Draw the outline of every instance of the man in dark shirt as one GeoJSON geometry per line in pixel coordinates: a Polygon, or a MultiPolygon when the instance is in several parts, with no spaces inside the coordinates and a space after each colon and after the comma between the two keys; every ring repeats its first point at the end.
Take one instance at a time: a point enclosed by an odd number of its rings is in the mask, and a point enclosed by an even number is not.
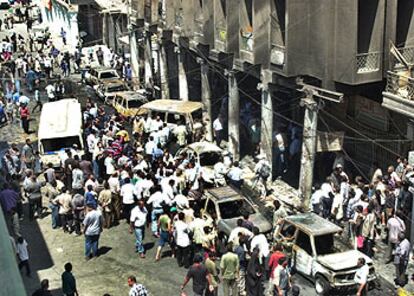
{"type": "Polygon", "coordinates": [[[204,292],[207,287],[211,291],[215,290],[211,283],[211,276],[208,272],[206,267],[203,265],[201,263],[203,259],[201,255],[197,254],[194,259],[194,263],[189,269],[187,275],[184,280],[184,282],[181,287],[181,290],[183,290],[191,278],[193,281],[193,291],[195,296],[200,296],[204,295],[204,292]]]}
{"type": "Polygon", "coordinates": [[[62,279],[62,291],[64,295],[69,296],[78,296],[78,294],[76,286],[76,280],[72,273],[72,264],[70,263],[66,263],[64,267],[65,268],[65,272],[63,272],[61,277],[62,279]]]}

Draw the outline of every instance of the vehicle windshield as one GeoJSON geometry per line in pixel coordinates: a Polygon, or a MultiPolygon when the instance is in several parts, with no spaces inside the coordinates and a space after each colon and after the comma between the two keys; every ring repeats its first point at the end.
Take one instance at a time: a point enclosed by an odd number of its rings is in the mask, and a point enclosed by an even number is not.
{"type": "Polygon", "coordinates": [[[128,108],[138,108],[143,105],[143,102],[139,100],[131,100],[129,101],[128,102],[128,108]]]}
{"type": "Polygon", "coordinates": [[[121,84],[122,85],[118,85],[110,86],[107,88],[107,92],[115,92],[122,91],[126,90],[125,86],[121,84]]]}
{"type": "Polygon", "coordinates": [[[316,236],[314,237],[316,252],[317,255],[325,255],[340,252],[340,249],[336,242],[335,242],[333,234],[325,234],[327,235],[316,236]]]}
{"type": "Polygon", "coordinates": [[[213,166],[218,162],[219,162],[221,154],[216,152],[207,152],[199,155],[200,161],[200,165],[203,166],[213,166]]]}
{"type": "Polygon", "coordinates": [[[45,154],[49,152],[55,152],[61,150],[61,149],[70,148],[75,144],[79,147],[81,147],[80,137],[76,136],[71,136],[73,137],[56,138],[50,139],[45,139],[41,140],[41,141],[43,148],[45,154]]]}
{"type": "Polygon", "coordinates": [[[219,204],[219,208],[222,220],[223,219],[228,219],[237,218],[242,216],[245,214],[254,214],[255,212],[253,208],[246,200],[242,199],[238,200],[236,200],[221,202],[219,204]]]}
{"type": "Polygon", "coordinates": [[[112,72],[102,72],[100,78],[103,79],[112,78],[116,78],[119,76],[115,73],[117,72],[110,71],[112,72]]]}

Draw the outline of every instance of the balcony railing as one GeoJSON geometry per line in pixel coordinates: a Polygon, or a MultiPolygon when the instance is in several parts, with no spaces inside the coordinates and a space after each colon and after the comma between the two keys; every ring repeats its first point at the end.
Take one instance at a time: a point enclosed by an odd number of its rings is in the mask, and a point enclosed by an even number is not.
{"type": "Polygon", "coordinates": [[[286,50],[285,46],[281,45],[273,44],[271,45],[270,60],[271,64],[272,64],[279,67],[283,67],[285,64],[285,56],[286,50]]]}
{"type": "Polygon", "coordinates": [[[410,77],[409,78],[410,73],[403,73],[405,74],[392,72],[389,71],[387,74],[387,82],[386,91],[390,93],[398,96],[404,99],[410,100],[414,100],[414,79],[410,77]]]}
{"type": "Polygon", "coordinates": [[[356,69],[358,74],[362,74],[376,72],[380,70],[381,61],[381,57],[382,53],[380,52],[371,52],[367,53],[361,53],[356,55],[356,65],[357,69],[356,69]]]}

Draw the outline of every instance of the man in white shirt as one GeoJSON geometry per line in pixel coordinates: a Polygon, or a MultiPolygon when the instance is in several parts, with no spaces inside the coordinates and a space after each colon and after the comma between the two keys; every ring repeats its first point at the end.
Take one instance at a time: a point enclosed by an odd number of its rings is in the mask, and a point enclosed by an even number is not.
{"type": "Polygon", "coordinates": [[[139,253],[141,258],[145,258],[145,251],[143,243],[144,238],[145,234],[145,228],[146,220],[148,212],[144,205],[144,201],[142,200],[138,200],[136,206],[132,209],[130,219],[130,233],[134,232],[135,233],[136,241],[135,245],[136,247],[136,252],[138,252],[139,253]]]}
{"type": "Polygon", "coordinates": [[[157,146],[157,145],[154,140],[154,137],[150,135],[149,140],[145,145],[144,147],[145,151],[145,154],[152,159],[152,156],[154,151],[157,146]]]}
{"type": "Polygon", "coordinates": [[[177,246],[176,255],[178,266],[180,267],[184,266],[186,268],[190,268],[190,256],[191,252],[190,247],[190,239],[188,233],[190,232],[188,226],[184,221],[186,215],[182,212],[178,214],[178,221],[175,222],[174,229],[174,234],[177,246]]]}
{"type": "Polygon", "coordinates": [[[261,265],[264,261],[263,260],[268,257],[270,252],[269,245],[267,239],[264,234],[260,234],[259,228],[254,226],[253,231],[254,236],[251,241],[251,253],[257,246],[259,249],[259,258],[261,265]]]}
{"type": "Polygon", "coordinates": [[[221,121],[220,116],[213,121],[213,127],[216,144],[220,147],[221,141],[223,140],[224,136],[224,130],[221,121]]]}
{"type": "Polygon", "coordinates": [[[151,224],[151,228],[152,232],[155,237],[159,237],[158,230],[158,226],[157,224],[158,218],[162,213],[163,215],[163,209],[162,207],[164,203],[168,203],[165,196],[161,191],[161,188],[158,184],[154,189],[155,193],[153,193],[150,197],[147,202],[147,204],[152,204],[151,219],[152,223],[151,224]]]}
{"type": "Polygon", "coordinates": [[[239,246],[239,233],[242,233],[244,237],[248,238],[249,240],[253,237],[253,233],[246,228],[244,227],[242,227],[243,221],[241,218],[237,220],[237,227],[234,228],[231,232],[228,238],[228,242],[233,244],[234,248],[235,247],[239,246]]]}
{"type": "Polygon", "coordinates": [[[120,194],[122,198],[122,209],[124,218],[128,221],[130,221],[130,217],[131,211],[134,206],[134,197],[135,191],[134,186],[131,182],[130,178],[127,178],[123,181],[126,182],[122,185],[120,194]]]}
{"type": "Polygon", "coordinates": [[[49,102],[50,102],[54,101],[55,97],[55,88],[53,84],[48,84],[45,89],[46,91],[49,102]]]}
{"type": "Polygon", "coordinates": [[[367,295],[368,287],[367,283],[368,279],[369,272],[369,268],[364,258],[362,257],[358,259],[358,261],[357,265],[359,268],[355,274],[354,279],[355,283],[358,285],[357,296],[362,296],[367,295]]]}
{"type": "Polygon", "coordinates": [[[85,257],[87,260],[91,257],[96,257],[98,254],[98,246],[100,234],[102,231],[103,219],[102,214],[100,211],[89,205],[87,205],[87,213],[83,222],[85,229],[84,231],[85,235],[85,257]]]}
{"type": "Polygon", "coordinates": [[[95,146],[97,142],[96,133],[93,129],[89,135],[88,135],[86,140],[87,140],[88,151],[91,155],[93,153],[95,146]]]}
{"type": "Polygon", "coordinates": [[[243,185],[242,174],[242,170],[239,166],[239,162],[237,161],[235,161],[232,168],[229,171],[227,175],[229,178],[231,184],[237,188],[239,188],[240,190],[242,183],[243,185]]]}

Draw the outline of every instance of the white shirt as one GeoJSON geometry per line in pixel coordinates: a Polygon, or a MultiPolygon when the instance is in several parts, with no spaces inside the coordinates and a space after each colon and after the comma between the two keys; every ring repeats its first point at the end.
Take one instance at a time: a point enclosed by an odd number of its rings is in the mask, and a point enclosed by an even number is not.
{"type": "Polygon", "coordinates": [[[356,272],[354,277],[354,281],[358,284],[363,284],[367,283],[367,279],[369,274],[369,269],[368,265],[365,264],[359,268],[356,272]]]}
{"type": "Polygon", "coordinates": [[[223,127],[219,119],[220,118],[216,118],[213,123],[213,128],[215,131],[219,131],[223,130],[223,127]]]}
{"type": "Polygon", "coordinates": [[[122,200],[123,204],[133,204],[134,202],[134,194],[135,190],[134,189],[134,185],[130,183],[126,183],[128,184],[124,184],[121,188],[121,192],[122,200]]]}
{"type": "Polygon", "coordinates": [[[228,176],[231,180],[236,181],[240,181],[241,179],[242,174],[242,170],[238,167],[234,167],[232,168],[231,168],[228,174],[228,176]]]}
{"type": "Polygon", "coordinates": [[[47,93],[48,98],[52,98],[52,99],[56,96],[54,95],[55,89],[55,87],[53,85],[49,84],[50,85],[47,85],[45,89],[47,93]]]}
{"type": "Polygon", "coordinates": [[[150,124],[150,130],[151,132],[158,131],[160,126],[161,127],[163,126],[163,122],[160,120],[152,120],[150,124]]]}
{"type": "Polygon", "coordinates": [[[175,228],[176,244],[181,247],[186,247],[190,245],[190,240],[188,234],[188,225],[182,221],[180,220],[175,223],[175,228]]]}
{"type": "Polygon", "coordinates": [[[311,204],[316,205],[320,203],[323,196],[323,193],[321,189],[317,190],[312,194],[311,199],[311,204]]]}
{"type": "Polygon", "coordinates": [[[143,197],[146,198],[150,196],[150,190],[154,185],[153,181],[152,180],[145,179],[138,181],[135,185],[135,192],[137,196],[139,199],[143,197]]]}
{"type": "Polygon", "coordinates": [[[28,260],[29,258],[28,250],[27,248],[28,244],[27,243],[24,239],[22,244],[17,243],[16,246],[18,256],[21,261],[28,260]]]}
{"type": "Polygon", "coordinates": [[[131,210],[130,221],[132,223],[134,223],[134,227],[141,227],[145,225],[146,221],[147,213],[148,213],[146,208],[144,206],[142,209],[138,206],[136,206],[131,210]]]}
{"type": "Polygon", "coordinates": [[[156,147],[156,143],[154,141],[150,141],[146,143],[145,146],[145,152],[146,154],[150,154],[151,155],[156,147]]]}
{"type": "Polygon", "coordinates": [[[162,208],[162,203],[167,201],[164,194],[162,192],[158,191],[151,195],[147,202],[147,204],[151,204],[152,202],[153,208],[154,209],[158,209],[162,208]]]}
{"type": "Polygon", "coordinates": [[[94,134],[92,133],[88,135],[87,139],[87,143],[89,152],[93,152],[93,151],[95,147],[96,142],[96,138],[94,134]]]}
{"type": "Polygon", "coordinates": [[[238,234],[241,233],[245,236],[249,238],[249,239],[253,237],[253,233],[246,228],[237,226],[237,227],[232,230],[228,238],[228,242],[232,242],[234,246],[235,245],[239,245],[238,238],[238,234]]]}
{"type": "Polygon", "coordinates": [[[107,175],[111,175],[115,172],[115,168],[113,164],[113,158],[111,157],[106,157],[104,161],[104,164],[106,168],[106,171],[107,175]]]}
{"type": "Polygon", "coordinates": [[[108,184],[112,193],[117,193],[119,192],[119,188],[120,186],[119,181],[117,177],[110,177],[108,180],[108,184]]]}
{"type": "Polygon", "coordinates": [[[344,198],[342,194],[340,194],[336,193],[334,198],[333,201],[332,207],[332,211],[335,209],[337,209],[336,215],[335,216],[336,220],[339,220],[343,218],[343,202],[344,198]]]}
{"type": "Polygon", "coordinates": [[[332,186],[328,183],[323,183],[321,187],[322,192],[324,197],[328,197],[330,196],[329,193],[333,193],[333,191],[332,186]]]}
{"type": "Polygon", "coordinates": [[[260,251],[259,255],[262,257],[267,257],[269,254],[270,253],[269,249],[269,245],[267,240],[264,234],[260,234],[258,235],[253,237],[252,241],[251,242],[251,252],[253,252],[254,248],[257,247],[258,247],[260,251]]]}
{"type": "Polygon", "coordinates": [[[182,209],[190,207],[189,206],[189,202],[187,197],[181,194],[177,194],[174,199],[174,200],[176,204],[177,208],[182,210],[182,209]]]}

